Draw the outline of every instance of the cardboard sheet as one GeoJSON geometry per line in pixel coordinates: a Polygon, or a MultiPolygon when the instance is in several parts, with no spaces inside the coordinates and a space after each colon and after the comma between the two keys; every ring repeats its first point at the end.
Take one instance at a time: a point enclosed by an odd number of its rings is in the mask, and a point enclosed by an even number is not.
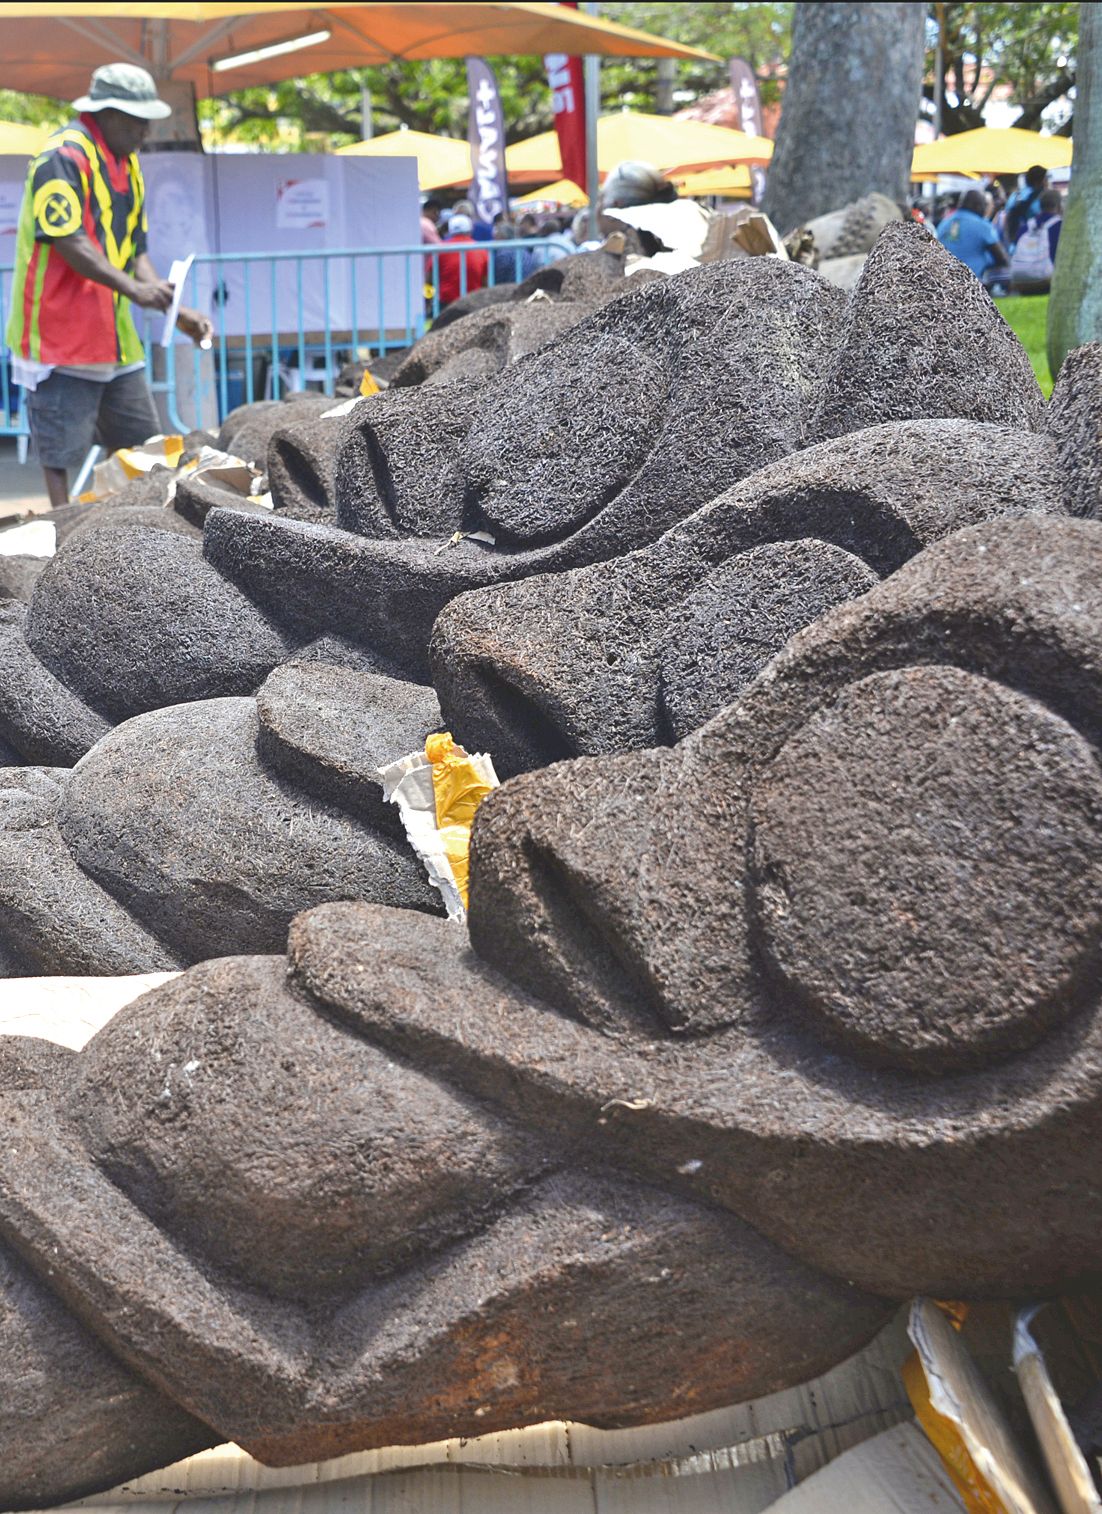
{"type": "Polygon", "coordinates": [[[881,1433],[846,1453],[780,1499],[772,1508],[771,1514],[960,1514],[964,1507],[938,1455],[916,1424],[906,1423],[881,1433]]]}
{"type": "Polygon", "coordinates": [[[1016,1322],[1014,1344],[1014,1367],[1051,1481],[1055,1489],[1062,1514],[1102,1514],[1102,1504],[1086,1461],[1076,1442],[1041,1348],[1030,1329],[1042,1305],[1022,1311],[1016,1322]]]}

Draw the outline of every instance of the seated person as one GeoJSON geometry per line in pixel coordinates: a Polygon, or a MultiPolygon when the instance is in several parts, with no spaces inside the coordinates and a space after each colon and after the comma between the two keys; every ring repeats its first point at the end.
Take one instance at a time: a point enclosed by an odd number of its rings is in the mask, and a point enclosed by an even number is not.
{"type": "Polygon", "coordinates": [[[958,208],[937,226],[937,238],[982,281],[990,269],[1009,265],[1009,256],[991,222],[985,218],[986,196],[982,190],[969,190],[963,197],[958,208]]]}

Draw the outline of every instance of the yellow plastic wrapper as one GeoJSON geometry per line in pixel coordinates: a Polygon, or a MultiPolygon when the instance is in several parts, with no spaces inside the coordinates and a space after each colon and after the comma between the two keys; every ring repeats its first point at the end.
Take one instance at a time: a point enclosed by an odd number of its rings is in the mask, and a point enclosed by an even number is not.
{"type": "Polygon", "coordinates": [[[108,497],[122,488],[128,481],[149,474],[156,465],[176,469],[183,452],[183,437],[177,433],[153,438],[139,446],[119,449],[93,469],[92,488],[80,495],[80,503],[92,503],[108,497]]]}
{"type": "Polygon", "coordinates": [[[901,1375],[918,1422],[945,1465],[969,1514],[1008,1514],[1006,1507],[976,1466],[957,1426],[936,1410],[931,1402],[928,1383],[917,1353],[911,1353],[903,1364],[901,1375]]]}
{"type": "Polygon", "coordinates": [[[469,757],[457,747],[449,731],[428,736],[425,746],[425,756],[431,764],[437,828],[465,908],[468,902],[470,832],[477,810],[494,785],[486,782],[469,757]]]}
{"type": "Polygon", "coordinates": [[[969,1514],[1055,1514],[1056,1506],[1032,1455],[1011,1424],[994,1391],[963,1338],[962,1328],[970,1311],[967,1304],[918,1297],[911,1301],[907,1331],[915,1350],[902,1367],[902,1378],[920,1426],[942,1459],[969,1514]]]}

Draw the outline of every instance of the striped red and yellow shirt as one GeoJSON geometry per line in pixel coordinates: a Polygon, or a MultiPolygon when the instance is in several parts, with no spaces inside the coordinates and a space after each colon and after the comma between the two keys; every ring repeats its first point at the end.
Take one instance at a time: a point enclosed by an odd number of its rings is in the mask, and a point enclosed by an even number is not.
{"type": "Polygon", "coordinates": [[[18,357],[57,366],[139,362],[144,355],[128,299],[78,274],[64,260],[53,243],[82,229],[115,268],[129,272],[146,248],[145,190],[137,155],[119,159],[109,149],[93,113],[87,113],[52,136],[30,166],[18,223],[11,310],[7,334],[9,349],[18,357]]]}

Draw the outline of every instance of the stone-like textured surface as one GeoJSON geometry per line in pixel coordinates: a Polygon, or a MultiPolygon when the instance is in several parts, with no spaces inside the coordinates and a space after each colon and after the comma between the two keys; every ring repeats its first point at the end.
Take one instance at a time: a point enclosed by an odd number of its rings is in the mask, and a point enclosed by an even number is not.
{"type": "Polygon", "coordinates": [[[1045,417],[1045,430],[1055,443],[1062,473],[1074,479],[1068,503],[1072,513],[1091,518],[1102,516],[1102,343],[1092,343],[1069,352],[1059,375],[1045,417]]]}
{"type": "MultiPolygon", "coordinates": [[[[270,449],[276,511],[217,506],[220,492],[182,482],[177,511],[205,520],[202,562],[184,537],[105,526],[63,550],[35,587],[28,622],[29,648],[78,696],[110,719],[187,699],[250,694],[267,671],[308,645],[331,637],[379,672],[428,681],[428,640],[438,613],[462,591],[613,560],[650,544],[742,480],[806,449],[819,427],[845,434],[903,417],[977,421],[990,418],[1030,436],[1041,412],[1026,357],[965,269],[917,229],[899,224],[881,236],[854,301],[804,268],[770,259],[730,260],[640,287],[608,252],[561,260],[515,289],[511,309],[555,311],[596,303],[591,314],[486,380],[424,383],[367,399],[344,418],[319,419],[328,402],[314,395],[234,412],[219,441],[256,457],[270,449]],[[524,297],[541,288],[553,299],[526,307],[524,297]]],[[[20,742],[34,719],[25,712],[0,730],[0,742],[24,761],[68,761],[78,738],[45,749],[20,742]]],[[[781,540],[816,536],[849,552],[844,501],[836,491],[832,531],[787,522],[781,540]]],[[[655,720],[624,718],[613,701],[614,747],[633,743],[655,720]]],[[[709,571],[741,549],[770,541],[736,532],[736,542],[698,554],[709,571]]],[[[877,573],[889,571],[930,537],[891,529],[889,539],[911,539],[908,551],[868,562],[877,573]]],[[[651,616],[611,594],[608,609],[620,607],[614,640],[651,616]]],[[[591,749],[581,735],[543,749],[544,756],[591,749]]],[[[635,658],[611,649],[606,666],[625,679],[635,658]]],[[[983,490],[1000,495],[998,458],[984,467],[983,490]]],[[[795,595],[788,614],[773,621],[775,640],[800,617],[795,595]]],[[[660,715],[666,737],[684,729],[683,717],[660,715]]],[[[40,677],[37,662],[17,674],[23,685],[40,677]]],[[[481,348],[461,345],[460,358],[474,361],[481,348]]],[[[445,347],[455,323],[429,339],[445,347]]],[[[638,687],[651,700],[655,682],[647,676],[638,687]]],[[[735,692],[719,678],[714,698],[735,692]]]]}
{"type": "Polygon", "coordinates": [[[812,537],[751,548],[717,567],[670,612],[660,645],[662,700],[671,731],[680,739],[732,702],[790,637],[833,605],[859,596],[879,581],[877,574],[858,556],[812,537]]]}
{"type": "Polygon", "coordinates": [[[853,297],[846,336],[833,355],[831,370],[821,392],[813,429],[816,440],[839,436],[883,421],[956,416],[1034,431],[1040,424],[1043,399],[1027,355],[991,298],[968,268],[916,222],[887,225],[869,256],[853,297]]]}
{"type": "Polygon", "coordinates": [[[651,546],[608,563],[462,595],[442,611],[433,634],[432,665],[445,719],[460,741],[492,751],[500,773],[512,773],[566,756],[625,750],[674,740],[726,706],[791,635],[838,598],[852,597],[893,571],[924,546],[972,522],[1032,512],[1063,512],[1078,486],[1047,437],[962,421],[914,421],[877,426],[803,450],[761,470],[706,505],[651,546]]]}
{"type": "Polygon", "coordinates": [[[463,524],[466,483],[458,450],[481,401],[481,384],[444,384],[407,391],[393,388],[353,411],[340,439],[335,481],[337,524],[347,531],[374,538],[416,535],[442,539],[463,524]]]}
{"type": "Polygon", "coordinates": [[[760,917],[768,956],[807,1012],[858,1050],[897,1066],[944,1067],[1031,1045],[1044,1028],[1061,1021],[1084,988],[1102,930],[1102,790],[1093,749],[1064,719],[996,683],[950,666],[876,672],[853,684],[786,742],[763,776],[752,806],[760,917]],[[901,815],[899,794],[910,800],[901,815]]]}
{"type": "Polygon", "coordinates": [[[0,741],[30,764],[72,764],[110,728],[111,722],[79,697],[33,654],[26,641],[27,606],[17,601],[0,602],[0,741]]]}
{"type": "Polygon", "coordinates": [[[58,815],[69,773],[62,769],[11,767],[0,773],[0,952],[3,976],[38,976],[60,974],[119,974],[141,971],[172,970],[185,965],[183,959],[137,921],[77,865],[58,830],[58,815]]]}
{"type": "Polygon", "coordinates": [[[428,332],[411,350],[393,377],[392,387],[399,388],[430,382],[446,382],[459,375],[456,370],[464,358],[475,354],[479,361],[473,375],[486,379],[580,321],[596,307],[593,301],[536,299],[522,304],[512,301],[470,314],[462,320],[428,332]]]}
{"type": "Polygon", "coordinates": [[[173,529],[170,519],[171,511],[164,511],[172,470],[156,465],[150,473],[128,480],[113,494],[99,503],[68,504],[48,513],[55,526],[56,544],[58,549],[74,534],[102,523],[116,523],[123,519],[145,523],[158,522],[165,529],[173,529]]]}
{"type": "Polygon", "coordinates": [[[305,906],[336,898],[360,898],[436,912],[441,904],[408,846],[395,807],[384,803],[376,768],[420,747],[441,722],[433,691],[346,668],[308,662],[279,667],[254,699],[223,699],[173,707],[127,721],[105,736],[74,769],[10,768],[0,774],[0,975],[130,972],[169,969],[228,951],[282,949],[290,919],[305,906]]]}
{"type": "Polygon", "coordinates": [[[463,588],[614,556],[654,537],[737,478],[803,445],[809,409],[846,307],[846,297],[801,268],[761,259],[717,265],[623,295],[477,390],[453,384],[390,392],[355,409],[346,421],[335,467],[338,521],[373,540],[292,521],[214,512],[206,528],[205,555],[251,596],[303,635],[328,629],[376,647],[408,676],[426,677],[425,647],[435,615],[463,588]],[[486,533],[495,540],[445,544],[456,531],[486,533]]]}
{"type": "MultiPolygon", "coordinates": [[[[211,1446],[217,1438],[212,1431],[124,1367],[55,1297],[14,1254],[6,1249],[0,1254],[0,1287],[4,1301],[2,1332],[9,1374],[0,1403],[0,1499],[7,1508],[47,1506],[112,1486],[153,1466],[166,1464],[211,1446]]],[[[5,1037],[0,1047],[0,1086],[6,1094],[26,1081],[15,1074],[21,1043],[5,1037]]]]}
{"type": "Polygon", "coordinates": [[[262,469],[265,465],[269,443],[274,432],[282,426],[320,415],[335,403],[331,398],[313,393],[302,392],[291,394],[279,401],[257,401],[237,407],[226,416],[215,442],[216,447],[262,469]]]}
{"type": "MultiPolygon", "coordinates": [[[[1102,892],[1102,523],[1038,514],[969,526],[929,545],[884,581],[801,630],[731,706],[676,747],[564,763],[516,779],[488,797],[475,823],[468,936],[443,920],[362,903],[328,904],[292,924],[287,957],[207,962],[123,1011],[70,1063],[19,1059],[5,1092],[0,1164],[0,1241],[142,1381],[224,1436],[274,1464],[564,1417],[613,1426],[672,1417],[798,1381],[852,1350],[907,1296],[1016,1297],[1067,1288],[1096,1273],[1102,1215],[1095,1160],[1102,1131],[1102,1009],[1097,968],[1102,892]]],[[[112,1445],[123,1414],[95,1396],[80,1419],[67,1345],[43,1332],[42,1388],[88,1440],[112,1445]]],[[[318,726],[278,675],[274,687],[308,751],[318,726]]],[[[19,1325],[0,1318],[0,1371],[21,1347],[19,1325]]],[[[10,1504],[51,1486],[33,1459],[10,1504]]]]}
{"type": "MultiPolygon", "coordinates": [[[[123,1012],[88,1047],[54,1091],[55,1111],[41,1095],[12,1094],[0,1171],[0,1229],[10,1238],[6,1175],[34,1150],[39,1181],[67,1166],[62,1219],[34,1196],[20,1205],[32,1260],[45,1230],[59,1231],[54,1277],[73,1262],[72,1239],[89,1267],[78,1308],[118,1341],[121,1357],[140,1378],[150,1372],[205,1421],[275,1464],[450,1433],[468,1422],[481,1433],[562,1413],[612,1426],[694,1411],[813,1373],[869,1336],[887,1315],[888,1307],[791,1259],[736,1217],[585,1158],[577,1134],[562,1142],[370,1044],[342,1005],[336,1014],[287,981],[283,962],[248,959],[210,964],[123,1012]],[[153,1301],[132,1260],[139,1254],[146,1279],[169,1267],[173,1281],[153,1301]],[[161,1061],[135,1056],[136,1037],[156,1043],[161,1061]],[[60,1114],[73,1134],[58,1146],[51,1131],[60,1114]],[[99,1217],[82,1234],[80,1216],[90,1202],[99,1217]],[[153,1142],[141,1109],[158,1109],[153,1142]],[[139,1314],[157,1322],[153,1332],[135,1328],[139,1314]],[[104,1237],[125,1220],[117,1245],[104,1237]]],[[[431,949],[450,961],[459,937],[447,927],[431,949]]],[[[338,931],[333,967],[363,977],[343,952],[338,931]]],[[[382,943],[393,950],[392,921],[406,916],[382,911],[382,943]]],[[[86,1411],[94,1425],[111,1416],[94,1403],[86,1411]]],[[[10,1340],[0,1325],[0,1360],[10,1340]]]]}
{"type": "Polygon", "coordinates": [[[26,620],[26,643],[35,656],[91,705],[116,720],[168,704],[220,694],[252,692],[269,670],[287,656],[288,643],[243,594],[207,563],[198,544],[183,535],[112,525],[78,537],[52,559],[39,580],[26,620]]]}
{"type": "Polygon", "coordinates": [[[514,545],[538,546],[563,534],[559,519],[574,529],[615,521],[623,546],[686,514],[734,480],[804,444],[810,398],[823,375],[846,298],[805,270],[762,259],[711,265],[620,297],[491,385],[466,442],[467,471],[481,517],[514,545]]]}
{"type": "Polygon", "coordinates": [[[225,482],[214,479],[209,469],[200,473],[185,475],[179,479],[171,510],[164,513],[179,522],[184,533],[200,537],[206,519],[212,509],[225,508],[256,512],[266,508],[255,503],[225,482]]]}
{"type": "Polygon", "coordinates": [[[536,270],[521,282],[496,285],[472,292],[446,306],[434,320],[432,333],[438,333],[470,315],[507,303],[524,303],[536,294],[545,294],[552,300],[602,302],[623,293],[629,286],[624,276],[625,260],[622,254],[598,250],[565,257],[536,270]]]}
{"type": "Polygon", "coordinates": [[[291,917],[306,904],[338,897],[369,897],[402,907],[436,908],[437,898],[412,851],[401,841],[382,836],[338,808],[281,780],[256,759],[257,714],[254,700],[221,700],[169,708],[114,730],[75,769],[67,782],[59,816],[59,828],[77,863],[174,948],[193,960],[239,950],[279,950],[291,917]]]}
{"type": "MultiPolygon", "coordinates": [[[[333,473],[335,457],[334,444],[340,420],[321,411],[315,414],[312,404],[307,414],[300,413],[308,407],[293,407],[290,418],[272,432],[266,455],[269,488],[280,512],[297,519],[330,522],[336,518],[333,473]]],[[[328,410],[335,408],[336,401],[329,403],[328,410]]]]}
{"type": "Polygon", "coordinates": [[[0,554],[0,600],[15,599],[25,602],[29,599],[35,583],[43,568],[47,559],[23,554],[0,554]]]}
{"type": "MultiPolygon", "coordinates": [[[[177,506],[163,503],[118,503],[113,497],[101,504],[93,505],[75,519],[67,531],[58,534],[58,546],[76,537],[105,526],[142,527],[191,537],[197,541],[201,536],[201,519],[198,524],[177,506]]],[[[180,479],[181,487],[190,480],[180,479]]]]}
{"type": "Polygon", "coordinates": [[[377,768],[423,746],[427,735],[442,728],[439,708],[434,690],[336,666],[297,663],[274,670],[257,695],[258,752],[272,773],[327,800],[337,799],[361,821],[401,836],[403,832],[396,805],[384,803],[377,768]]]}

